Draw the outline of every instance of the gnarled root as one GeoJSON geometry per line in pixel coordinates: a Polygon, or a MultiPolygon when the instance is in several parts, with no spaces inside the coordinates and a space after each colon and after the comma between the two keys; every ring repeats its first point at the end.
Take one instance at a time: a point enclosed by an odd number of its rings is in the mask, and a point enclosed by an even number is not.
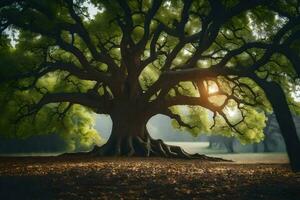
{"type": "Polygon", "coordinates": [[[154,155],[157,155],[161,157],[179,158],[186,159],[197,159],[211,161],[230,161],[221,158],[209,157],[208,156],[196,153],[197,154],[191,154],[187,152],[182,148],[179,146],[169,145],[165,143],[161,140],[159,139],[157,140],[151,139],[152,143],[151,142],[152,145],[151,150],[154,155]]]}

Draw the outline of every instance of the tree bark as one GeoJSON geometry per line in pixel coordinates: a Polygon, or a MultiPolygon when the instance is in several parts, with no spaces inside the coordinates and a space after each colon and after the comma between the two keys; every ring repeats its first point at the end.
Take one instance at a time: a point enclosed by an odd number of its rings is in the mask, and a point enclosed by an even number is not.
{"type": "Polygon", "coordinates": [[[272,106],[281,131],[283,137],[286,145],[286,149],[290,160],[290,164],[293,171],[300,171],[300,143],[299,139],[293,119],[292,115],[289,109],[288,104],[284,92],[279,84],[275,82],[268,82],[257,77],[254,77],[254,79],[263,89],[272,106]]]}
{"type": "Polygon", "coordinates": [[[150,156],[149,139],[149,135],[146,131],[146,123],[148,119],[147,114],[140,110],[138,105],[130,104],[124,100],[118,102],[115,106],[110,115],[112,119],[113,125],[111,134],[107,142],[104,146],[100,147],[95,147],[93,152],[100,155],[105,155],[109,156],[113,155],[118,156],[150,156]]]}

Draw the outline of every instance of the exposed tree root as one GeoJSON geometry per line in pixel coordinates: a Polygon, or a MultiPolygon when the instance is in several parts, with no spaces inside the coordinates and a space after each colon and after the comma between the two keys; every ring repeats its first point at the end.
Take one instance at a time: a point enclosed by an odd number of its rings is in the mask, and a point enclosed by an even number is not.
{"type": "Polygon", "coordinates": [[[124,139],[110,139],[107,143],[100,147],[96,145],[93,150],[89,152],[70,153],[62,154],[62,156],[77,155],[104,156],[102,157],[111,156],[126,156],[130,157],[134,156],[139,157],[162,157],[169,158],[192,159],[196,159],[210,161],[223,161],[228,162],[231,160],[226,160],[221,158],[211,157],[204,155],[196,153],[197,154],[190,154],[180,147],[179,146],[169,145],[165,143],[159,139],[153,139],[148,135],[143,139],[138,136],[133,137],[131,136],[124,139]]]}

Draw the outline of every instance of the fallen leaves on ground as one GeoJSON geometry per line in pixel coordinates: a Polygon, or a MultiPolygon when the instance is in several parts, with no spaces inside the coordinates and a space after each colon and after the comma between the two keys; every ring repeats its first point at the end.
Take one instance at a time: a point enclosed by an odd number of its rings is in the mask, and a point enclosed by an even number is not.
{"type": "Polygon", "coordinates": [[[161,158],[115,158],[63,157],[42,157],[38,158],[0,158],[0,199],[52,199],[166,199],[259,199],[286,200],[300,199],[300,174],[294,173],[290,170],[288,165],[272,164],[245,164],[204,162],[197,160],[163,159],[161,158]]]}

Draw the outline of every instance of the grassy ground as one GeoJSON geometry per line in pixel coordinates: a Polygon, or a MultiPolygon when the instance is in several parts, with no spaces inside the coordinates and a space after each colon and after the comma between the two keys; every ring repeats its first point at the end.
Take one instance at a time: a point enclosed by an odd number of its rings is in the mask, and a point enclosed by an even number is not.
{"type": "Polygon", "coordinates": [[[143,158],[98,158],[70,157],[66,158],[60,157],[43,157],[27,158],[0,158],[0,199],[83,199],[197,199],[250,199],[287,200],[300,199],[300,174],[291,172],[288,165],[284,164],[253,164],[219,163],[203,162],[195,160],[164,159],[154,158],[149,159],[143,158]]]}

